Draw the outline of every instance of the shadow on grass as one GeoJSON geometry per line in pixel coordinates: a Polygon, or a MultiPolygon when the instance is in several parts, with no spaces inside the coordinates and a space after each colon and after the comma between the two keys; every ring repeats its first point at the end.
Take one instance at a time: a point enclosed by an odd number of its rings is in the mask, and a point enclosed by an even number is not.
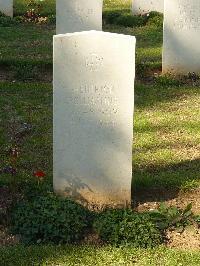
{"type": "Polygon", "coordinates": [[[167,86],[167,83],[165,86],[159,85],[150,85],[136,84],[135,89],[135,97],[136,109],[143,109],[147,107],[154,107],[152,106],[158,103],[170,102],[172,100],[177,100],[181,97],[187,95],[187,96],[191,95],[196,94],[200,95],[200,91],[198,87],[189,87],[171,86],[167,86]]]}
{"type": "Polygon", "coordinates": [[[138,203],[143,203],[147,201],[162,201],[169,200],[173,199],[177,197],[180,189],[189,189],[196,188],[200,186],[200,158],[193,160],[188,160],[178,163],[170,164],[167,166],[158,166],[148,167],[141,169],[135,167],[133,174],[133,182],[132,193],[134,201],[138,203]]]}

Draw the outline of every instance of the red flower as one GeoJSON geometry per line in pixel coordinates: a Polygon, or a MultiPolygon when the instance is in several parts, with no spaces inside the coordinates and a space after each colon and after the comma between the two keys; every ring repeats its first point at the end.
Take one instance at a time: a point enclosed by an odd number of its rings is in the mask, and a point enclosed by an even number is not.
{"type": "Polygon", "coordinates": [[[38,184],[44,180],[45,174],[43,171],[39,170],[34,172],[34,176],[37,178],[38,182],[38,184]]]}
{"type": "Polygon", "coordinates": [[[34,176],[40,178],[45,177],[45,175],[46,175],[43,171],[39,170],[34,172],[34,176]]]}

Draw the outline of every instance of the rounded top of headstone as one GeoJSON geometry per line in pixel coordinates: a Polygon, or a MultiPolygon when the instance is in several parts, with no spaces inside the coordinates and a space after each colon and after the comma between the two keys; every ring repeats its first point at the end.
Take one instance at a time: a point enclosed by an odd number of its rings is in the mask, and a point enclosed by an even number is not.
{"type": "Polygon", "coordinates": [[[93,30],[89,30],[91,31],[86,31],[70,33],[54,35],[53,37],[56,38],[67,38],[77,36],[106,36],[104,37],[108,36],[114,38],[120,38],[127,39],[131,40],[130,39],[135,42],[136,42],[136,40],[135,36],[128,35],[115,33],[106,32],[93,30]]]}

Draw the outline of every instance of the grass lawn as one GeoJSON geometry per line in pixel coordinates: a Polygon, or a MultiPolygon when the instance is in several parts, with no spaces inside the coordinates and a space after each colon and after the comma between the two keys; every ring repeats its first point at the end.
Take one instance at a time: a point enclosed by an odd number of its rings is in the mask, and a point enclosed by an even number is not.
{"type": "MultiPolygon", "coordinates": [[[[131,0],[103,0],[104,6],[104,10],[117,10],[122,9],[129,10],[131,5],[131,0]]],[[[15,15],[20,15],[25,13],[27,9],[27,6],[28,0],[14,0],[14,11],[15,15]]],[[[45,4],[45,6],[41,13],[43,15],[55,14],[55,6],[56,0],[44,0],[45,4]]]]}
{"type": "MultiPolygon", "coordinates": [[[[17,65],[21,66],[22,62],[33,65],[52,65],[52,38],[55,33],[55,25],[49,26],[44,25],[22,24],[18,24],[11,27],[4,27],[0,28],[0,39],[2,40],[0,44],[0,65],[4,66],[6,65],[10,66],[17,65]]],[[[141,28],[126,28],[117,26],[105,25],[103,30],[119,33],[133,35],[137,37],[137,63],[143,63],[150,64],[156,67],[161,67],[161,55],[162,35],[162,31],[161,29],[145,27],[141,28]]],[[[130,1],[112,1],[108,0],[104,2],[104,9],[112,10],[119,7],[123,10],[130,6],[130,1]]],[[[22,10],[21,14],[24,14],[27,9],[26,4],[27,0],[15,0],[15,10],[22,10]]],[[[44,13],[50,14],[55,11],[54,0],[48,0],[48,5],[44,5],[44,13]],[[50,10],[47,13],[45,10],[50,10]]],[[[17,11],[14,12],[17,14],[17,11]]]]}
{"type": "MultiPolygon", "coordinates": [[[[13,25],[12,27],[4,27],[0,28],[0,39],[2,40],[0,44],[0,48],[1,52],[0,57],[0,66],[5,66],[13,67],[13,65],[21,67],[20,66],[24,63],[32,65],[45,66],[52,66],[52,39],[55,32],[55,26],[21,24],[17,25],[13,25]]],[[[161,68],[161,53],[162,33],[160,29],[159,31],[155,28],[148,29],[148,27],[138,28],[127,28],[116,26],[107,26],[107,24],[104,28],[105,31],[107,31],[125,34],[133,35],[137,37],[137,48],[136,59],[139,64],[144,63],[151,66],[155,68],[161,68]]]]}
{"type": "MultiPolygon", "coordinates": [[[[200,124],[199,126],[200,111],[199,107],[200,103],[200,92],[198,88],[188,88],[152,86],[147,85],[137,84],[135,89],[136,99],[134,134],[133,157],[133,176],[136,188],[153,187],[164,187],[168,188],[172,187],[183,188],[189,186],[199,186],[200,182],[199,163],[200,124]]],[[[8,146],[12,144],[12,133],[18,131],[21,124],[26,123],[30,124],[31,128],[29,132],[20,141],[20,147],[21,153],[17,168],[19,169],[18,178],[21,180],[32,178],[32,173],[35,169],[42,168],[47,174],[51,183],[52,177],[52,86],[48,84],[36,83],[0,83],[0,90],[1,94],[0,103],[0,108],[4,111],[0,113],[1,124],[0,131],[1,157],[2,155],[1,165],[5,165],[9,158],[6,152],[8,146]]],[[[8,182],[8,175],[1,175],[1,182],[8,182]]]]}
{"type": "MultiPolygon", "coordinates": [[[[14,13],[16,16],[24,14],[27,10],[27,4],[31,1],[25,0],[14,0],[14,13]]],[[[53,14],[55,14],[55,10],[56,2],[55,0],[44,0],[45,4],[44,3],[44,8],[42,10],[41,14],[45,16],[53,14]]]]}
{"type": "Polygon", "coordinates": [[[120,266],[151,266],[149,265],[158,266],[196,266],[200,265],[200,253],[192,251],[191,252],[172,250],[160,247],[162,248],[149,250],[128,248],[124,248],[104,247],[98,248],[90,246],[82,246],[78,247],[74,246],[32,246],[28,247],[21,246],[11,247],[3,249],[0,249],[0,266],[28,266],[32,265],[37,266],[51,266],[55,265],[64,266],[92,266],[96,265],[101,266],[107,265],[120,266]]]}
{"type": "MultiPolygon", "coordinates": [[[[52,100],[52,89],[50,85],[46,84],[29,84],[21,83],[17,84],[5,83],[0,83],[0,91],[1,95],[0,100],[0,109],[4,111],[0,113],[1,124],[0,128],[1,162],[1,166],[6,165],[9,160],[8,151],[7,153],[8,147],[14,145],[15,141],[15,135],[20,132],[24,123],[28,123],[31,127],[30,131],[27,132],[17,140],[20,150],[21,155],[17,164],[17,168],[19,169],[18,178],[24,182],[28,177],[32,178],[33,172],[36,169],[44,168],[52,180],[52,100]]],[[[8,175],[1,176],[1,181],[10,182],[8,175]]]]}
{"type": "MultiPolygon", "coordinates": [[[[189,189],[200,188],[200,91],[199,86],[193,86],[189,83],[181,86],[170,80],[153,80],[154,72],[159,73],[161,69],[162,29],[151,26],[127,28],[115,25],[104,25],[105,31],[134,35],[137,37],[136,62],[138,76],[135,86],[135,106],[133,152],[133,186],[135,190],[145,189],[150,190],[154,188],[167,189],[189,189]],[[145,72],[143,67],[151,72],[151,83],[141,78],[145,72]]],[[[19,147],[20,156],[16,164],[17,172],[16,179],[20,186],[33,181],[33,171],[40,168],[47,174],[46,183],[52,184],[52,86],[51,82],[52,76],[52,37],[55,33],[55,25],[49,25],[17,24],[10,27],[0,27],[0,77],[12,73],[7,81],[2,77],[0,84],[0,168],[10,164],[10,159],[8,151],[16,142],[19,147]],[[40,76],[47,72],[49,76],[49,82],[44,82],[40,76]],[[28,82],[22,82],[23,77],[28,78],[28,82]],[[24,130],[24,125],[28,125],[28,130],[24,130]]],[[[143,266],[148,265],[176,266],[181,265],[200,265],[200,251],[182,251],[161,247],[151,250],[143,250],[126,247],[122,248],[83,246],[37,246],[25,247],[21,245],[6,247],[0,247],[0,265],[4,266],[19,265],[67,265],[139,265],[143,266]]],[[[104,5],[104,11],[123,9],[128,11],[131,1],[122,0],[105,0],[104,5]]],[[[23,14],[26,10],[26,0],[15,0],[15,15],[23,14]]],[[[55,0],[49,0],[43,11],[43,15],[55,14],[55,0]]],[[[12,184],[13,180],[12,176],[5,174],[0,174],[0,186],[12,184]]]]}

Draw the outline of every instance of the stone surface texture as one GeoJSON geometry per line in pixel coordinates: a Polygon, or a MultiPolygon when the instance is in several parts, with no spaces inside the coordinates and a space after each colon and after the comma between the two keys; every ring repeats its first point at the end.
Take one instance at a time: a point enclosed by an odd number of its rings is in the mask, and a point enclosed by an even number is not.
{"type": "Polygon", "coordinates": [[[80,33],[58,35],[54,36],[54,190],[60,194],[72,197],[84,204],[99,208],[106,206],[122,206],[129,205],[131,200],[132,160],[133,121],[134,99],[135,53],[135,37],[126,35],[96,31],[88,31],[80,33]]]}
{"type": "Polygon", "coordinates": [[[152,11],[156,11],[162,13],[163,13],[164,7],[164,0],[133,0],[132,3],[132,10],[133,14],[138,15],[148,13],[152,11]]]}
{"type": "Polygon", "coordinates": [[[13,17],[13,0],[0,0],[0,12],[1,12],[8,16],[13,17]]]}
{"type": "Polygon", "coordinates": [[[56,30],[57,34],[73,33],[76,32],[94,30],[102,30],[102,16],[103,0],[57,0],[56,9],[56,30]]]}
{"type": "Polygon", "coordinates": [[[200,73],[200,12],[200,0],[165,0],[164,25],[163,55],[163,73],[170,72],[176,74],[186,74],[190,72],[200,73]]]}

